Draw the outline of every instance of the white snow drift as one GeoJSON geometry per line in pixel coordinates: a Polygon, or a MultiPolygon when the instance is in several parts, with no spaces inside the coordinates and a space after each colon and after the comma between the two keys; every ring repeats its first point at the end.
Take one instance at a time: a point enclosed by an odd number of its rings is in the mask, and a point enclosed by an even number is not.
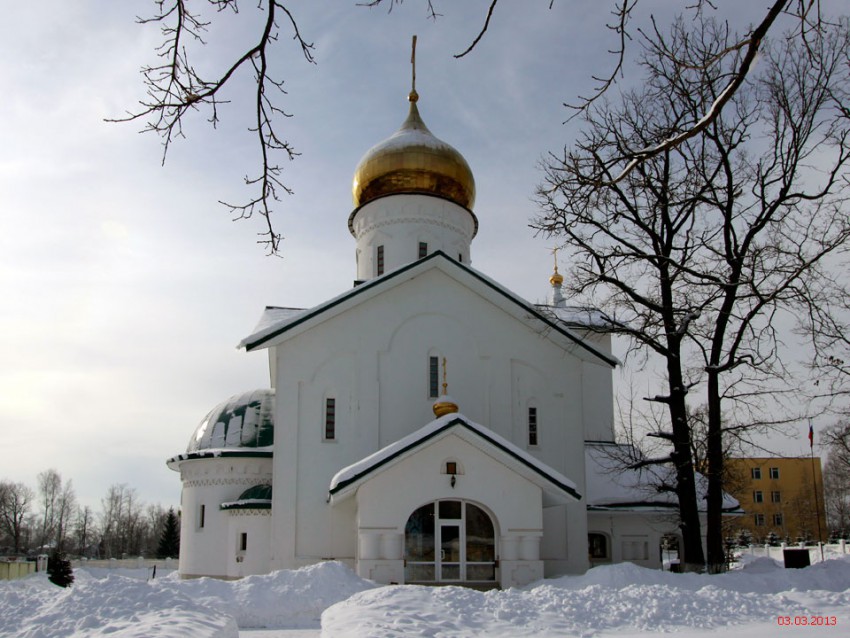
{"type": "Polygon", "coordinates": [[[728,628],[751,637],[812,635],[825,636],[847,635],[850,624],[850,556],[827,561],[802,570],[786,570],[770,559],[757,559],[742,569],[718,576],[667,573],[626,564],[593,568],[584,575],[541,581],[529,587],[486,592],[454,587],[387,586],[378,588],[336,561],[229,582],[211,579],[182,581],[173,576],[147,582],[113,574],[101,578],[85,570],[76,570],[77,583],[67,591],[51,585],[42,575],[0,584],[0,637],[33,638],[146,637],[237,638],[239,628],[320,628],[326,638],[430,636],[460,638],[485,635],[489,638],[532,636],[652,635],[661,632],[675,632],[682,638],[700,636],[728,628]],[[818,627],[795,625],[795,619],[827,619],[818,627]],[[778,624],[779,617],[791,618],[790,626],[778,624]]]}

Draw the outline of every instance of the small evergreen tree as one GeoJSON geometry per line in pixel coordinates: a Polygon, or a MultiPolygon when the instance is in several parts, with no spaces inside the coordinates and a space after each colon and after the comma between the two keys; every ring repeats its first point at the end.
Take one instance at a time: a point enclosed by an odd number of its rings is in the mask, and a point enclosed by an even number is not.
{"type": "Polygon", "coordinates": [[[771,546],[775,547],[780,545],[779,537],[777,535],[772,529],[768,534],[766,538],[766,543],[771,546]]]}
{"type": "Polygon", "coordinates": [[[743,527],[739,532],[737,539],[737,543],[739,547],[747,547],[751,545],[753,541],[752,536],[749,530],[743,527]]]}
{"type": "Polygon", "coordinates": [[[70,587],[74,581],[74,576],[70,561],[66,559],[64,555],[56,551],[49,557],[47,569],[48,579],[53,583],[61,587],[70,587]]]}
{"type": "Polygon", "coordinates": [[[158,545],[157,554],[157,558],[175,558],[179,556],[180,540],[179,522],[173,508],[170,508],[167,514],[162,534],[158,545]]]}

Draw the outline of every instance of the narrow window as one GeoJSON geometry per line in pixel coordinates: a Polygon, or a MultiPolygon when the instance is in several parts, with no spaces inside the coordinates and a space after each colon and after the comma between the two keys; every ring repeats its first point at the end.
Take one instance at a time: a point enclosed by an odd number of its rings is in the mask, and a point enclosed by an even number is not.
{"type": "Polygon", "coordinates": [[[755,514],[754,517],[754,521],[756,526],[764,526],[765,523],[764,514],[755,514]]]}
{"type": "Polygon", "coordinates": [[[428,244],[425,242],[419,242],[418,247],[418,258],[423,258],[427,256],[428,252],[428,244]]]}
{"type": "Polygon", "coordinates": [[[248,533],[244,532],[240,534],[240,540],[239,549],[243,552],[247,550],[247,541],[248,533]]]}
{"type": "Polygon", "coordinates": [[[384,274],[384,246],[380,244],[377,248],[377,275],[379,276],[384,274]]]}
{"type": "Polygon", "coordinates": [[[598,559],[603,560],[608,558],[607,536],[597,533],[588,533],[588,553],[591,559],[598,559]]]}
{"type": "Polygon", "coordinates": [[[773,515],[773,522],[774,526],[781,527],[784,523],[783,519],[783,515],[781,513],[777,513],[773,515]]]}
{"type": "Polygon", "coordinates": [[[534,446],[538,445],[538,432],[537,409],[536,407],[528,407],[528,443],[530,446],[534,446]]]}
{"type": "Polygon", "coordinates": [[[201,504],[200,506],[198,522],[198,528],[200,529],[204,528],[205,524],[205,505],[201,504]]]}
{"type": "Polygon", "coordinates": [[[754,491],[753,494],[753,502],[756,503],[763,503],[763,492],[761,491],[754,491]]]}
{"type": "Polygon", "coordinates": [[[778,479],[780,478],[779,469],[778,467],[773,467],[769,468],[769,473],[770,479],[778,479]]]}
{"type": "Polygon", "coordinates": [[[335,398],[326,398],[325,407],[325,417],[324,440],[335,440],[335,398]]]}
{"type": "Polygon", "coordinates": [[[463,263],[463,258],[461,253],[458,253],[458,261],[461,263],[463,263]]]}
{"type": "Polygon", "coordinates": [[[757,480],[761,479],[761,468],[759,467],[754,467],[756,468],[751,468],[751,471],[752,479],[757,480]]]}
{"type": "Polygon", "coordinates": [[[781,502],[781,498],[780,491],[771,491],[771,502],[775,503],[779,503],[781,502]]]}
{"type": "Polygon", "coordinates": [[[439,358],[435,356],[431,356],[429,359],[429,398],[435,398],[439,396],[439,358]]]}

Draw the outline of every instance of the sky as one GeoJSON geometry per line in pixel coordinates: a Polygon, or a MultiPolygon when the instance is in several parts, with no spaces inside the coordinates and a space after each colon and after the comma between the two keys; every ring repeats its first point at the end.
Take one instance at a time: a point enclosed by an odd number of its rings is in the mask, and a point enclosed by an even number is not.
{"type": "MultiPolygon", "coordinates": [[[[284,22],[272,62],[285,83],[281,104],[290,115],[279,129],[301,155],[285,165],[283,180],[295,192],[276,206],[275,229],[283,234],[282,258],[269,257],[256,242],[262,220],[234,221],[218,200],[239,201],[251,196],[241,180],[257,170],[257,152],[250,126],[251,77],[237,77],[215,130],[200,111],[185,123],[185,136],[174,144],[163,167],[160,140],[134,123],[105,123],[132,110],[144,95],[139,68],[156,61],[157,26],[136,24],[136,17],[153,14],[154,2],[48,1],[7,6],[0,29],[0,381],[0,478],[35,484],[37,473],[51,467],[73,480],[80,502],[96,508],[111,484],[128,483],[147,503],[178,504],[179,476],[165,467],[165,459],[184,450],[191,434],[207,411],[233,394],[269,385],[266,354],[244,352],[235,345],[251,331],[266,304],[308,308],[348,289],[355,277],[354,240],[347,229],[353,171],[365,151],[394,132],[406,117],[410,75],[410,38],[417,33],[417,85],[420,113],[431,131],[464,154],[476,178],[479,231],[472,245],[472,265],[530,301],[542,301],[548,292],[553,240],[536,236],[527,224],[537,211],[533,198],[541,157],[570,143],[579,129],[563,105],[593,91],[592,75],[606,73],[612,66],[609,4],[572,0],[499,3],[490,28],[474,52],[459,61],[451,56],[467,47],[483,23],[489,1],[434,2],[442,17],[427,20],[424,1],[411,0],[388,10],[359,7],[354,0],[288,3],[305,39],[314,43],[317,65],[304,61],[284,22]]],[[[252,2],[223,26],[211,28],[198,66],[214,75],[226,58],[254,38],[252,2]]],[[[644,12],[669,11],[669,3],[644,1],[644,12]]],[[[802,439],[787,452],[807,452],[802,439]]]]}

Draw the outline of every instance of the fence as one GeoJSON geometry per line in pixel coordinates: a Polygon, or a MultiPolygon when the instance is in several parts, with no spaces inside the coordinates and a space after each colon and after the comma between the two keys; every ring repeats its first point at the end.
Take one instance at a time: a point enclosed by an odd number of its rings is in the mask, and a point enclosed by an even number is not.
{"type": "Polygon", "coordinates": [[[140,557],[137,558],[113,559],[76,559],[71,561],[72,567],[77,568],[81,567],[115,569],[151,569],[155,566],[157,569],[172,570],[177,568],[177,560],[172,558],[160,559],[155,559],[140,557]]]}
{"type": "Polygon", "coordinates": [[[0,580],[9,580],[21,578],[37,571],[46,571],[47,565],[47,555],[39,555],[36,560],[30,560],[14,558],[0,558],[0,580]]]}
{"type": "Polygon", "coordinates": [[[805,547],[803,544],[795,545],[786,545],[784,542],[781,546],[758,545],[752,545],[748,547],[740,548],[736,551],[741,555],[750,555],[758,557],[767,557],[782,562],[784,559],[783,550],[788,549],[807,549],[809,552],[810,563],[812,564],[840,556],[848,553],[848,546],[847,541],[843,540],[836,544],[825,544],[805,547]]]}

